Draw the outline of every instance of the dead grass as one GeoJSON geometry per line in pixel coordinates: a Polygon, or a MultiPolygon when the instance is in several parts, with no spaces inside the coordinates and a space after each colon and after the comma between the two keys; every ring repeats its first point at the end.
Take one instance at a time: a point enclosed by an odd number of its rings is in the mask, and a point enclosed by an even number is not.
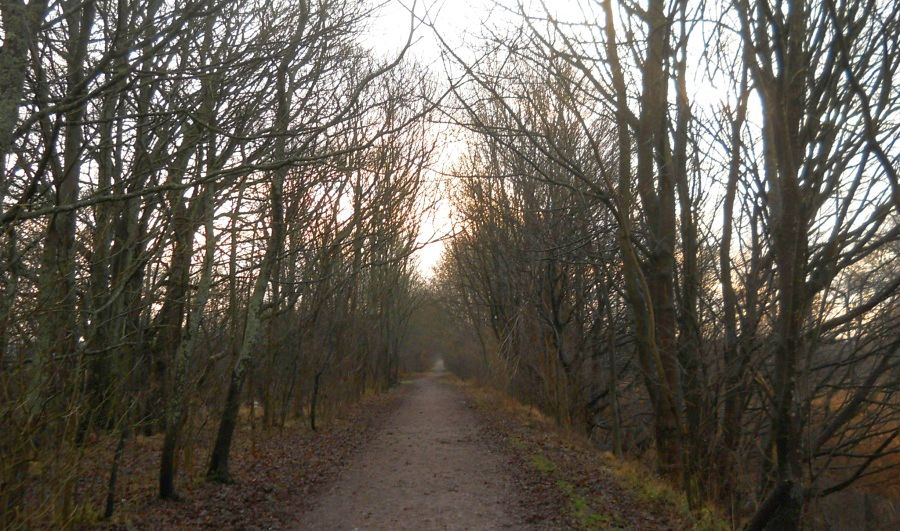
{"type": "Polygon", "coordinates": [[[641,463],[616,459],[613,455],[598,449],[584,436],[559,426],[535,408],[523,405],[505,393],[448,377],[449,381],[462,388],[471,400],[476,410],[489,420],[484,425],[498,428],[501,441],[523,466],[545,478],[562,504],[568,525],[582,529],[677,529],[724,530],[732,528],[716,510],[710,507],[697,514],[692,514],[682,493],[659,478],[641,463]]]}
{"type": "MultiPolygon", "coordinates": [[[[110,520],[102,520],[110,468],[117,438],[111,435],[94,438],[74,451],[68,473],[72,479],[72,503],[67,509],[60,506],[45,507],[48,478],[41,472],[47,465],[34,462],[24,509],[11,525],[15,528],[82,528],[109,527],[118,529],[219,528],[281,528],[303,504],[302,500],[332,475],[356,449],[365,443],[381,421],[399,401],[405,390],[402,386],[390,392],[363,398],[359,403],[345,406],[316,432],[311,432],[303,421],[282,429],[260,430],[258,423],[251,429],[249,408],[244,408],[231,453],[232,473],[236,482],[227,486],[205,481],[205,470],[216,423],[207,422],[188,436],[189,444],[183,449],[177,486],[182,500],[174,502],[157,499],[157,485],[162,435],[135,435],[129,439],[120,466],[115,513],[110,520]]],[[[254,413],[258,417],[261,411],[258,407],[254,413]]]]}

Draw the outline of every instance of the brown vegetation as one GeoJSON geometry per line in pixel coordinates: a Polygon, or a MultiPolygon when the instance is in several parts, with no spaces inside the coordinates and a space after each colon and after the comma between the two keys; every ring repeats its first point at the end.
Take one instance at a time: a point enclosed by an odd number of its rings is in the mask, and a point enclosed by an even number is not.
{"type": "Polygon", "coordinates": [[[458,232],[447,251],[436,294],[461,324],[473,353],[449,349],[448,365],[463,375],[493,382],[563,423],[576,426],[619,455],[640,455],[652,450],[659,473],[684,490],[695,512],[711,501],[726,509],[734,521],[751,529],[796,529],[811,506],[876,474],[897,482],[898,399],[898,229],[897,130],[898,17],[890,2],[783,2],[739,0],[724,3],[654,0],[640,4],[608,0],[561,5],[517,3],[513,25],[484,32],[478,59],[447,49],[458,76],[454,91],[458,124],[469,131],[466,155],[457,163],[454,203],[458,232]]]}
{"type": "Polygon", "coordinates": [[[427,186],[422,175],[433,154],[433,139],[424,133],[435,89],[422,70],[404,58],[406,47],[390,58],[378,57],[358,42],[372,10],[355,2],[218,1],[161,2],[69,0],[55,3],[10,1],[0,4],[3,40],[0,85],[3,172],[0,181],[0,455],[0,527],[72,522],[84,514],[112,516],[121,497],[126,458],[137,447],[159,451],[156,490],[160,498],[176,500],[192,488],[181,467],[205,466],[210,481],[233,482],[231,459],[242,407],[264,412],[256,427],[268,431],[301,421],[315,430],[323,413],[397,382],[403,334],[417,291],[412,259],[427,186]],[[85,467],[106,471],[104,503],[77,496],[85,467]],[[91,455],[96,440],[113,445],[112,453],[91,455]],[[142,436],[154,441],[162,433],[162,447],[144,445],[142,436]]]}
{"type": "MultiPolygon", "coordinates": [[[[363,38],[379,4],[347,0],[153,1],[123,0],[0,1],[0,528],[112,518],[119,503],[131,503],[134,451],[150,449],[158,498],[174,501],[194,493],[197,468],[210,483],[229,485],[245,472],[247,423],[261,448],[301,422],[314,432],[331,413],[396,383],[402,370],[419,370],[438,358],[461,377],[492,384],[620,458],[652,461],[658,474],[682,493],[697,523],[711,503],[746,530],[788,530],[825,523],[829,498],[859,499],[856,525],[883,525],[889,515],[867,496],[897,497],[900,460],[900,82],[900,14],[891,0],[573,0],[567,3],[511,1],[463,46],[441,33],[431,6],[409,5],[402,22],[407,41],[387,57],[371,51],[363,38]],[[441,191],[451,203],[452,238],[430,285],[415,268],[421,222],[441,191]],[[444,127],[460,133],[464,146],[442,191],[433,186],[444,127]],[[423,68],[408,57],[418,27],[432,30],[443,59],[423,68]],[[103,500],[79,494],[87,472],[103,471],[103,500]]],[[[562,495],[583,497],[586,477],[562,495]]],[[[566,452],[547,460],[565,467],[566,452]]]]}

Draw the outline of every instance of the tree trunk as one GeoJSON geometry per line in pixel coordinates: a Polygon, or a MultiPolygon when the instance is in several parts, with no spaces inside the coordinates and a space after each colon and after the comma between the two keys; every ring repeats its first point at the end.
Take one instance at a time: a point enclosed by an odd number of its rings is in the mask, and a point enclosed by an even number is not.
{"type": "Polygon", "coordinates": [[[309,412],[310,427],[312,431],[316,431],[316,414],[320,384],[320,379],[325,369],[320,369],[315,373],[314,378],[310,401],[310,414],[309,412]]]}
{"type": "Polygon", "coordinates": [[[187,329],[181,339],[174,357],[173,372],[173,383],[166,409],[165,432],[161,461],[159,480],[159,494],[161,499],[175,499],[177,496],[174,482],[177,471],[176,464],[176,455],[184,419],[185,403],[188,399],[186,385],[190,361],[211,286],[216,244],[214,221],[215,210],[214,205],[214,188],[212,184],[202,193],[205,213],[205,233],[206,247],[203,266],[197,292],[192,302],[187,329]]]}
{"type": "Polygon", "coordinates": [[[270,206],[272,213],[272,227],[258,277],[255,282],[248,306],[242,342],[230,380],[224,409],[214,445],[207,476],[211,481],[226,482],[231,481],[228,464],[231,444],[234,430],[237,424],[241,393],[246,375],[252,364],[252,355],[261,324],[261,310],[264,297],[284,240],[283,190],[288,167],[285,161],[285,137],[290,113],[286,64],[282,64],[277,73],[277,109],[275,130],[280,133],[276,140],[275,151],[275,160],[284,164],[272,171],[272,180],[270,190],[270,206]]]}
{"type": "Polygon", "coordinates": [[[22,0],[1,0],[0,5],[0,17],[2,17],[3,43],[0,49],[0,158],[4,159],[10,153],[14,139],[13,134],[19,119],[19,107],[23,97],[25,80],[28,72],[28,55],[36,34],[39,30],[45,14],[47,4],[45,0],[30,2],[26,5],[22,0]]]}

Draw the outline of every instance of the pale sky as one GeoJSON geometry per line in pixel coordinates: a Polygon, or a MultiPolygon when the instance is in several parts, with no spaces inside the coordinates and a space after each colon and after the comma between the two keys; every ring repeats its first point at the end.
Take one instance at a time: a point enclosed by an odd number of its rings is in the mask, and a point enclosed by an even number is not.
{"type": "MultiPolygon", "coordinates": [[[[366,44],[377,52],[390,56],[397,53],[406,42],[410,26],[410,9],[413,5],[418,17],[433,21],[436,29],[455,51],[465,58],[467,43],[475,42],[485,25],[496,27],[516,18],[508,9],[515,7],[519,0],[384,0],[379,15],[371,25],[366,36],[366,44]]],[[[429,213],[422,221],[420,243],[424,247],[417,252],[420,272],[427,277],[431,276],[444,248],[443,241],[431,241],[451,234],[450,206],[445,197],[440,197],[436,212],[429,213]]],[[[417,22],[414,43],[407,55],[432,69],[439,81],[446,77],[445,65],[441,58],[441,49],[432,29],[417,22]]],[[[729,97],[727,93],[719,90],[710,82],[708,74],[691,68],[695,72],[689,73],[689,82],[695,104],[713,110],[729,97]]],[[[459,141],[452,141],[452,134],[445,133],[440,148],[439,160],[434,172],[428,176],[428,180],[441,180],[440,174],[450,169],[464,145],[459,141]]],[[[553,10],[561,20],[582,20],[593,18],[597,14],[582,12],[584,3],[578,0],[545,0],[544,5],[553,10]]],[[[693,46],[689,47],[689,55],[698,54],[698,61],[688,61],[693,65],[700,65],[699,56],[705,44],[701,31],[692,36],[693,46]]],[[[543,9],[541,0],[524,0],[525,5],[533,7],[539,12],[543,9]]]]}
{"type": "MultiPolygon", "coordinates": [[[[445,39],[462,46],[467,33],[478,30],[490,15],[493,0],[446,0],[442,1],[426,0],[427,4],[420,0],[416,4],[415,11],[421,17],[425,17],[427,12],[445,39]]],[[[410,8],[414,3],[410,0],[387,0],[381,11],[381,16],[375,20],[368,33],[371,42],[366,43],[378,52],[388,55],[396,53],[405,44],[410,26],[410,8]]],[[[416,253],[420,274],[430,277],[438,263],[444,248],[442,239],[452,232],[450,217],[450,206],[445,196],[438,196],[436,210],[428,213],[422,219],[419,242],[423,247],[416,253]]],[[[430,28],[419,25],[415,33],[414,44],[409,52],[409,56],[432,69],[439,78],[445,75],[438,42],[430,28]]],[[[442,181],[441,173],[453,165],[460,146],[452,142],[447,134],[443,134],[437,166],[426,178],[433,182],[442,181]]]]}
{"type": "MultiPolygon", "coordinates": [[[[485,24],[495,26],[503,23],[505,19],[514,20],[509,10],[501,6],[515,7],[516,0],[384,0],[379,16],[369,28],[367,45],[371,46],[376,52],[388,55],[396,54],[406,42],[410,26],[410,10],[413,6],[418,18],[432,21],[442,38],[452,46],[456,52],[465,57],[466,43],[475,41],[485,24]]],[[[445,195],[438,198],[436,211],[426,214],[422,220],[419,241],[422,247],[416,254],[420,274],[429,278],[438,264],[445,246],[442,240],[452,233],[450,205],[445,195]]],[[[413,46],[408,53],[410,57],[432,69],[438,79],[446,78],[445,65],[441,58],[441,47],[432,29],[417,22],[413,46]]],[[[447,172],[454,163],[464,146],[460,140],[453,141],[453,132],[443,131],[438,162],[434,171],[428,176],[429,180],[442,181],[441,172],[447,172]]],[[[553,8],[577,16],[578,1],[548,2],[553,8]]]]}

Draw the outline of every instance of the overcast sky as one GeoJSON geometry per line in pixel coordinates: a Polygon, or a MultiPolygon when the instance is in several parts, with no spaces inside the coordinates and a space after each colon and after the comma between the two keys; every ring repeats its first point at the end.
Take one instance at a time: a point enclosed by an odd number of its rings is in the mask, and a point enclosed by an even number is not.
{"type": "MultiPolygon", "coordinates": [[[[466,45],[475,41],[485,25],[497,26],[515,18],[502,6],[515,7],[517,0],[415,0],[385,0],[378,15],[366,35],[366,45],[387,56],[395,55],[406,44],[411,22],[410,10],[413,6],[418,17],[430,20],[441,37],[453,47],[454,51],[465,57],[466,45]]],[[[444,196],[438,202],[436,211],[430,213],[423,219],[420,234],[420,245],[424,245],[417,253],[420,272],[426,276],[431,276],[444,248],[443,238],[452,232],[450,217],[450,207],[444,196]]],[[[414,43],[408,54],[418,62],[432,69],[437,76],[446,76],[445,65],[441,58],[441,47],[432,29],[416,22],[417,28],[414,35],[414,43]]],[[[436,172],[428,177],[435,180],[442,179],[441,172],[449,170],[462,146],[461,142],[452,140],[452,133],[443,135],[436,172]]],[[[554,0],[546,3],[559,12],[575,16],[578,2],[554,0]]],[[[526,4],[534,2],[526,0],[526,4]]]]}
{"type": "MultiPolygon", "coordinates": [[[[418,15],[432,21],[443,39],[453,47],[454,51],[466,58],[467,43],[476,42],[485,25],[496,27],[518,19],[507,8],[514,8],[519,0],[416,0],[414,9],[418,15]]],[[[380,15],[372,24],[366,36],[368,46],[380,53],[388,55],[396,54],[406,42],[410,26],[410,8],[414,5],[413,0],[384,0],[380,15]]],[[[702,31],[693,33],[688,55],[698,54],[698,61],[689,61],[689,88],[698,111],[705,106],[710,110],[718,107],[729,94],[721,92],[710,79],[708,73],[695,70],[695,66],[702,63],[699,59],[705,44],[702,31]]],[[[444,64],[441,58],[441,48],[432,30],[420,24],[415,33],[414,44],[409,54],[421,64],[429,66],[439,77],[446,76],[444,64]]],[[[574,0],[523,0],[529,11],[542,12],[546,5],[559,20],[580,21],[593,19],[600,14],[581,11],[587,4],[574,0]]],[[[451,231],[449,206],[444,200],[432,218],[423,220],[420,239],[424,242],[451,231]]],[[[439,260],[444,245],[440,241],[426,245],[418,254],[420,271],[428,277],[439,260]]],[[[443,144],[437,171],[448,170],[462,147],[460,141],[443,144]]],[[[751,101],[751,118],[757,113],[756,102],[751,101]]]]}
{"type": "MultiPolygon", "coordinates": [[[[427,0],[427,4],[419,0],[415,8],[418,16],[426,16],[426,8],[442,37],[459,46],[463,46],[467,35],[478,31],[486,19],[492,18],[493,0],[447,0],[439,1],[427,0]]],[[[367,45],[386,56],[396,54],[406,42],[411,22],[409,9],[413,4],[411,0],[387,0],[367,34],[367,45]]],[[[440,198],[435,212],[428,213],[422,221],[419,241],[422,247],[417,254],[420,272],[427,277],[431,275],[440,258],[444,245],[442,241],[452,230],[449,217],[449,205],[444,198],[440,198]]],[[[410,56],[420,63],[429,67],[439,76],[444,76],[444,68],[440,58],[440,47],[432,29],[420,25],[415,33],[413,46],[409,52],[410,56]]],[[[444,144],[436,171],[427,177],[432,180],[441,180],[440,172],[447,169],[454,159],[454,146],[444,144]]]]}

